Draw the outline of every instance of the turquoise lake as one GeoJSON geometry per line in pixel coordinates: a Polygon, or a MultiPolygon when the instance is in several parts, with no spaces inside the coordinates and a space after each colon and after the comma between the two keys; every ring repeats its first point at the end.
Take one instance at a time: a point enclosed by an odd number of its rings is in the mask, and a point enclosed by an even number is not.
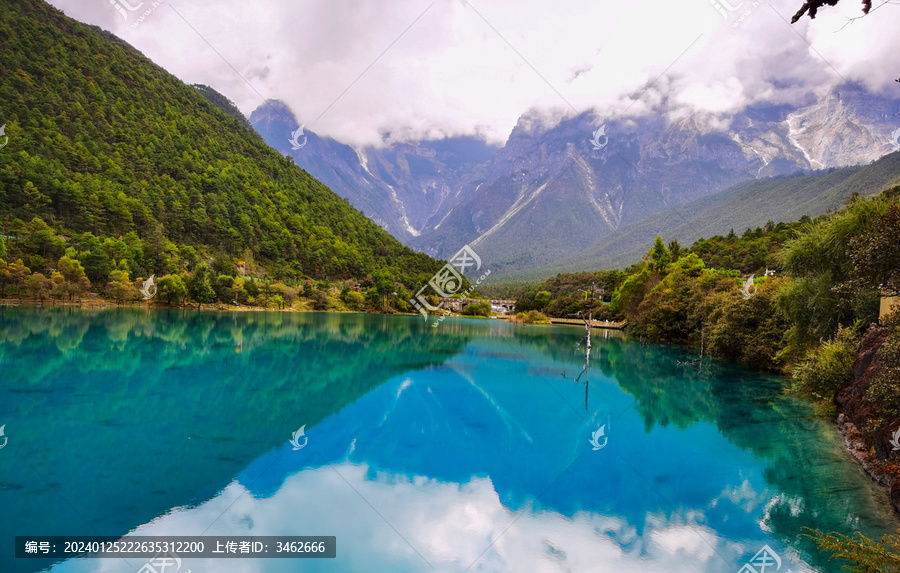
{"type": "Polygon", "coordinates": [[[778,572],[839,571],[799,535],[804,527],[878,536],[898,528],[885,496],[848,457],[833,424],[817,420],[807,404],[784,396],[782,380],[720,361],[705,360],[701,368],[677,363],[694,357],[686,349],[642,344],[613,332],[595,331],[589,377],[579,376],[584,364],[583,328],[513,325],[498,320],[448,319],[433,329],[422,318],[328,313],[199,312],[186,310],[30,308],[0,307],[0,416],[8,442],[0,451],[0,572],[138,572],[145,559],[14,559],[13,542],[16,535],[336,535],[336,559],[185,559],[180,572],[616,572],[736,572],[766,544],[783,560],[778,572]],[[289,440],[302,425],[308,442],[296,451],[289,440]],[[604,431],[596,450],[589,441],[602,426],[604,431]]]}

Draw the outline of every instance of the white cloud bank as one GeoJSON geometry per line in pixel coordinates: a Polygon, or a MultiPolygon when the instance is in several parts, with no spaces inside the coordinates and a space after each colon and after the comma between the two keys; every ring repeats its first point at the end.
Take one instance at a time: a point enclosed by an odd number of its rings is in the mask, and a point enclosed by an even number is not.
{"type": "MultiPolygon", "coordinates": [[[[737,569],[738,557],[757,548],[723,538],[705,524],[702,512],[692,511],[671,520],[648,514],[642,538],[624,519],[583,512],[568,518],[555,512],[525,508],[514,514],[502,505],[490,479],[477,478],[465,484],[447,483],[420,477],[412,479],[388,475],[368,478],[369,466],[346,462],[290,476],[273,496],[257,500],[240,485],[233,482],[219,496],[196,508],[175,511],[136,530],[139,535],[196,535],[203,531],[207,536],[332,535],[337,536],[337,559],[221,559],[217,560],[187,559],[181,569],[207,573],[285,573],[297,571],[389,571],[396,573],[431,571],[442,573],[470,571],[552,573],[576,572],[619,573],[720,573],[737,569]]],[[[93,559],[68,561],[51,568],[52,573],[134,573],[136,560],[93,559]]],[[[790,562],[796,571],[807,570],[804,563],[790,562]]]]}
{"type": "Polygon", "coordinates": [[[71,17],[112,30],[186,83],[206,83],[229,97],[248,115],[266,98],[283,99],[309,129],[351,144],[372,144],[389,138],[433,138],[476,133],[493,142],[504,142],[520,114],[535,107],[553,117],[596,109],[603,117],[641,113],[665,99],[683,115],[699,109],[720,117],[759,102],[795,102],[844,81],[859,81],[875,91],[900,94],[891,65],[900,42],[892,27],[900,7],[888,5],[838,31],[849,17],[861,16],[859,3],[847,0],[791,27],[787,22],[802,0],[748,0],[725,21],[707,0],[623,2],[619,0],[514,0],[466,2],[462,0],[256,0],[165,0],[136,28],[130,27],[142,11],[130,12],[126,22],[107,0],[50,0],[71,17]],[[633,103],[627,96],[643,94],[641,102],[633,103]]]}

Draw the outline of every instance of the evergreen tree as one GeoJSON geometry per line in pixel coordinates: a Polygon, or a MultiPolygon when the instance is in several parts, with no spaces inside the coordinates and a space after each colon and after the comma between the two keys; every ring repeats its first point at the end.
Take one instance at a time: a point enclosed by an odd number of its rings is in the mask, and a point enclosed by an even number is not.
{"type": "Polygon", "coordinates": [[[658,236],[655,240],[654,245],[649,254],[652,262],[653,270],[659,275],[664,274],[666,269],[671,261],[671,255],[662,238],[658,236]]]}
{"type": "Polygon", "coordinates": [[[207,304],[216,301],[216,293],[212,285],[212,272],[209,266],[205,262],[201,262],[196,267],[191,278],[189,288],[190,297],[198,304],[198,309],[201,304],[207,304]]]}
{"type": "Polygon", "coordinates": [[[673,239],[668,246],[668,250],[671,258],[671,262],[677,262],[679,258],[683,255],[684,251],[681,246],[677,239],[673,239]]]}

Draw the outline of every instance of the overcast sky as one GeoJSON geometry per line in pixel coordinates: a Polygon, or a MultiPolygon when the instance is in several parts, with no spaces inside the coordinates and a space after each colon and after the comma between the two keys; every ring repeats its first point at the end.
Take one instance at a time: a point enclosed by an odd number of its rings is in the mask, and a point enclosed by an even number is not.
{"type": "Polygon", "coordinates": [[[850,17],[861,16],[860,1],[848,0],[822,10],[816,20],[787,24],[802,0],[745,0],[737,11],[738,0],[473,0],[165,0],[155,7],[141,0],[50,0],[72,18],[113,31],[184,82],[208,84],[228,97],[247,115],[269,97],[286,102],[308,130],[354,145],[378,143],[388,134],[395,139],[477,134],[494,143],[503,143],[521,115],[532,108],[553,119],[594,109],[604,118],[645,113],[666,98],[672,117],[692,116],[727,126],[729,114],[757,102],[792,102],[845,81],[860,81],[873,91],[900,97],[900,69],[895,65],[900,42],[896,30],[900,6],[886,5],[842,28],[850,17]],[[642,96],[636,104],[628,96],[642,96]]]}

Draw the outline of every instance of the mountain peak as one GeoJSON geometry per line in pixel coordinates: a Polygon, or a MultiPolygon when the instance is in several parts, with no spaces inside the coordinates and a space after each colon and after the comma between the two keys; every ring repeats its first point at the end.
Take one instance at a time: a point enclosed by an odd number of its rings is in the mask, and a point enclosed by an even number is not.
{"type": "MultiPolygon", "coordinates": [[[[493,261],[494,273],[543,266],[584,249],[620,227],[635,223],[666,209],[710,196],[740,183],[761,178],[868,163],[892,150],[891,135],[900,119],[900,101],[867,93],[859,84],[845,84],[804,105],[756,105],[730,117],[675,109],[666,101],[650,113],[620,121],[593,109],[574,116],[531,109],[520,117],[503,148],[496,149],[473,137],[400,143],[354,149],[329,139],[290,153],[298,163],[407,244],[439,257],[446,257],[468,242],[478,241],[479,255],[493,261]],[[593,135],[604,125],[603,134],[593,135]]],[[[256,127],[277,149],[286,149],[288,135],[297,122],[283,103],[270,100],[250,117],[256,127]]]]}

